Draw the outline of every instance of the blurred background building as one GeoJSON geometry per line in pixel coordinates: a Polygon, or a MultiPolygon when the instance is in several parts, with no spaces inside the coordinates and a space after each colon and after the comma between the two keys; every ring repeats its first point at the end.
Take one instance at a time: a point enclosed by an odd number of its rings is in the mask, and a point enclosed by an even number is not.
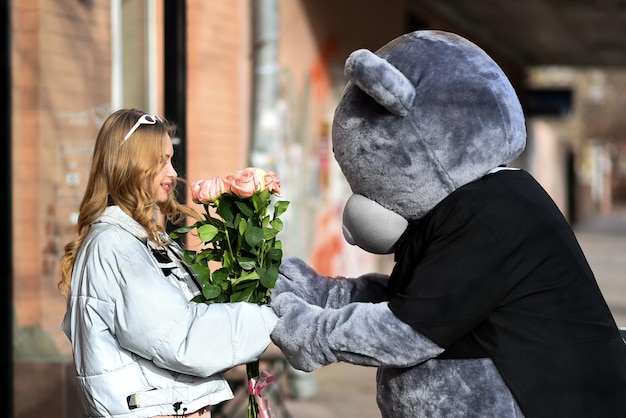
{"type": "Polygon", "coordinates": [[[346,83],[342,66],[349,53],[360,48],[376,50],[395,37],[417,29],[441,29],[463,34],[491,54],[512,80],[528,116],[528,148],[516,164],[530,171],[552,196],[573,225],[596,213],[607,213],[626,201],[626,1],[531,0],[517,3],[504,0],[487,2],[420,0],[108,0],[15,0],[2,3],[3,76],[4,184],[11,197],[2,213],[9,247],[5,253],[3,286],[7,319],[3,344],[8,393],[5,405],[13,405],[14,417],[81,418],[72,384],[71,351],[60,326],[66,303],[57,290],[57,263],[65,244],[74,237],[78,207],[88,173],[92,146],[101,123],[114,109],[135,107],[163,115],[178,125],[174,161],[180,176],[190,180],[228,174],[252,164],[276,171],[283,182],[283,196],[293,204],[284,217],[286,228],[282,236],[286,255],[299,255],[325,274],[353,276],[369,271],[388,271],[389,258],[371,256],[345,244],[341,234],[341,211],[350,191],[333,159],[329,136],[334,107],[346,83]]]}

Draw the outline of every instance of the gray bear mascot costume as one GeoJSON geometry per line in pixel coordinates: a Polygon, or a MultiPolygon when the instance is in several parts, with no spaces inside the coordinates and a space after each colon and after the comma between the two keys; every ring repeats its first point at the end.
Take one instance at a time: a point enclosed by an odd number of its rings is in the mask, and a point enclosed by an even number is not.
{"type": "Polygon", "coordinates": [[[519,417],[609,418],[626,416],[626,346],[568,222],[541,186],[526,171],[507,167],[524,149],[526,136],[524,114],[514,90],[499,66],[477,46],[454,34],[437,31],[419,31],[396,38],[375,53],[361,49],[350,54],[344,70],[349,82],[336,109],[332,132],[333,153],[354,194],[348,199],[344,211],[344,235],[347,241],[373,254],[395,254],[395,264],[390,276],[372,273],[354,279],[322,277],[298,258],[285,258],[271,302],[280,319],[271,337],[294,367],[308,372],[337,361],[377,367],[377,401],[383,417],[519,417]]]}

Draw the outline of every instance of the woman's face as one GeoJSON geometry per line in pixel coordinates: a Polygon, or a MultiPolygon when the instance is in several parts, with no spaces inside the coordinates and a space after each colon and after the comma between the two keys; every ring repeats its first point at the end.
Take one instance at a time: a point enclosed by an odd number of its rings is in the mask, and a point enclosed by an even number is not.
{"type": "Polygon", "coordinates": [[[164,149],[165,161],[162,162],[163,166],[160,172],[156,176],[153,183],[153,186],[155,190],[155,197],[157,202],[166,202],[172,186],[172,180],[177,178],[177,173],[172,164],[172,158],[174,153],[172,141],[168,134],[164,143],[164,149]]]}

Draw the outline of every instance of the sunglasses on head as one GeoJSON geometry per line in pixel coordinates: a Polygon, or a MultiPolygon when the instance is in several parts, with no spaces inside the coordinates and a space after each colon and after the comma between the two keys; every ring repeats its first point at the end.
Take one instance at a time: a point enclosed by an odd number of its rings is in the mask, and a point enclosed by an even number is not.
{"type": "Polygon", "coordinates": [[[128,132],[124,138],[124,141],[128,140],[128,139],[140,126],[145,124],[150,125],[156,124],[157,120],[158,121],[162,122],[162,120],[156,115],[143,114],[138,120],[135,124],[128,132]]]}

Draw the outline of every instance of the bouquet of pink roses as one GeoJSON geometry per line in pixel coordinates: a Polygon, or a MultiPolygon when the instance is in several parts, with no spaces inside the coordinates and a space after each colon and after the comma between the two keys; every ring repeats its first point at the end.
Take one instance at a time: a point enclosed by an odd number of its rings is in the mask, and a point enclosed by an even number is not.
{"type": "MultiPolygon", "coordinates": [[[[275,285],[282,258],[282,244],[276,237],[284,226],[280,218],[290,203],[286,201],[272,202],[272,197],[280,193],[281,183],[274,172],[252,167],[237,171],[233,175],[199,180],[191,184],[192,201],[205,207],[204,219],[190,226],[180,228],[170,233],[174,239],[195,230],[204,247],[198,251],[184,250],[185,260],[198,275],[201,281],[202,293],[193,300],[206,303],[239,302],[268,303],[270,291],[275,285]],[[213,271],[211,262],[220,263],[213,271]],[[273,205],[273,214],[268,213],[273,205]]],[[[268,417],[267,403],[260,399],[260,392],[272,378],[259,379],[259,360],[246,365],[249,384],[248,418],[268,417]]]]}

